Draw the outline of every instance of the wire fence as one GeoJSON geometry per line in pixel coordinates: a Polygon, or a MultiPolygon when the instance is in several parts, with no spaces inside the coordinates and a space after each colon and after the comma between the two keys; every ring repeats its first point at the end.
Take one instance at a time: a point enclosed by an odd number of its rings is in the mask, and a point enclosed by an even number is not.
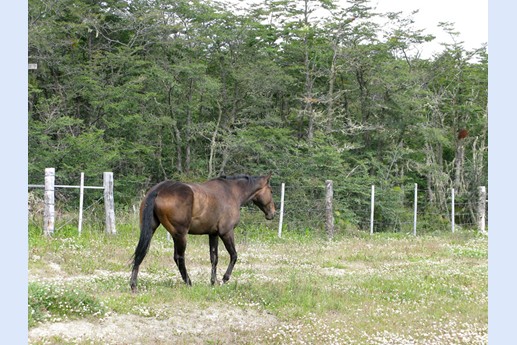
{"type": "MultiPolygon", "coordinates": [[[[453,206],[451,193],[440,200],[430,197],[429,190],[418,188],[415,201],[415,190],[414,186],[384,188],[376,186],[372,227],[371,186],[348,188],[341,188],[334,180],[333,205],[332,211],[334,220],[335,233],[355,231],[368,231],[373,227],[373,232],[379,232],[422,233],[436,231],[450,231],[462,229],[479,230],[479,203],[478,196],[466,193],[457,195],[453,206]]],[[[326,208],[325,188],[323,182],[320,187],[310,187],[298,185],[285,186],[283,225],[284,231],[325,231],[326,208]]],[[[242,226],[265,226],[273,228],[277,225],[264,223],[263,217],[258,209],[249,206],[244,208],[246,212],[241,212],[242,226]]],[[[280,198],[280,185],[273,186],[278,211],[278,202],[280,198]]],[[[488,218],[487,207],[484,203],[484,211],[485,225],[488,218]]]]}
{"type": "MultiPolygon", "coordinates": [[[[78,232],[79,216],[79,197],[77,192],[70,190],[67,190],[58,192],[56,196],[55,218],[56,220],[54,233],[58,234],[72,234],[78,232]]],[[[102,191],[97,191],[94,196],[89,197],[83,208],[83,226],[92,231],[104,231],[105,223],[105,216],[104,197],[102,191]]],[[[35,232],[39,234],[43,234],[44,224],[44,206],[43,191],[34,189],[29,191],[28,219],[29,231],[35,232]]]]}
{"type": "MultiPolygon", "coordinates": [[[[388,187],[376,186],[372,227],[371,186],[349,186],[334,180],[332,207],[335,233],[346,233],[352,231],[396,232],[409,233],[416,231],[422,233],[433,231],[451,230],[453,223],[456,229],[478,229],[479,221],[479,199],[471,193],[457,195],[453,207],[452,194],[433,199],[427,189],[418,188],[415,204],[415,186],[388,187]]],[[[325,185],[322,180],[321,186],[310,186],[298,184],[285,185],[284,209],[282,231],[311,232],[325,232],[326,212],[326,194],[325,185]]],[[[79,195],[77,191],[69,189],[62,189],[56,192],[56,233],[64,231],[77,231],[79,202],[79,195]]],[[[144,189],[137,189],[129,203],[117,200],[117,189],[127,187],[127,180],[122,184],[114,182],[116,220],[118,224],[128,223],[134,230],[138,229],[138,215],[139,203],[145,193],[144,189]]],[[[84,226],[92,231],[103,231],[105,217],[102,191],[89,191],[85,197],[83,216],[84,226]]],[[[241,219],[239,227],[244,229],[261,228],[265,227],[275,231],[278,227],[278,217],[273,221],[266,221],[261,211],[251,203],[241,207],[241,219]]],[[[42,232],[44,203],[42,190],[29,189],[29,227],[36,231],[42,232]]],[[[277,213],[280,209],[280,197],[281,183],[273,183],[272,187],[277,213]]],[[[149,182],[143,181],[132,181],[135,186],[145,186],[149,182]]],[[[485,221],[489,218],[486,212],[485,221]]]]}

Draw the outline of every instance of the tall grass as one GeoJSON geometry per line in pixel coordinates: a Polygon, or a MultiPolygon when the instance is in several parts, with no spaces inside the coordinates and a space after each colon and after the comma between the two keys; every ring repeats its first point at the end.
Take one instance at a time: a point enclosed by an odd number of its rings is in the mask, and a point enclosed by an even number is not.
{"type": "MultiPolygon", "coordinates": [[[[326,239],[324,232],[311,230],[285,231],[281,239],[277,237],[275,225],[264,221],[265,227],[244,223],[237,229],[236,238],[239,257],[230,282],[222,286],[211,286],[208,240],[207,236],[189,236],[186,254],[187,268],[193,282],[193,287],[184,286],[173,260],[173,243],[167,240],[165,231],[160,227],[154,237],[148,254],[141,267],[139,279],[139,294],[132,295],[129,288],[130,260],[138,239],[134,216],[118,217],[117,234],[113,236],[104,235],[102,228],[86,228],[80,236],[73,227],[63,229],[52,238],[44,238],[36,228],[29,229],[29,328],[36,328],[44,324],[83,319],[101,327],[96,319],[119,315],[132,315],[150,320],[164,320],[173,324],[177,318],[190,318],[196,323],[195,311],[205,310],[254,312],[254,321],[261,314],[275,319],[274,324],[268,321],[251,332],[222,322],[221,332],[202,334],[176,334],[174,339],[180,343],[196,338],[195,343],[226,343],[225,334],[230,331],[242,337],[229,341],[243,344],[330,343],[362,344],[407,343],[460,344],[487,343],[487,263],[488,253],[487,238],[468,231],[459,231],[454,234],[444,231],[415,237],[402,233],[381,233],[371,236],[364,232],[339,233],[332,241],[326,239]]],[[[218,274],[220,280],[230,258],[221,244],[218,274]]]]}

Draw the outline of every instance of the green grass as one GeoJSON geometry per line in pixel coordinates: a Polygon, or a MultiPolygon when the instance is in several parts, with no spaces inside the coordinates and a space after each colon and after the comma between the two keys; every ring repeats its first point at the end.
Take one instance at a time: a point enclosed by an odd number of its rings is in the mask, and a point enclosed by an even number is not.
{"type": "MultiPolygon", "coordinates": [[[[207,236],[189,236],[185,262],[193,283],[192,287],[184,286],[172,259],[173,247],[160,227],[154,238],[149,253],[141,267],[139,279],[139,294],[133,295],[129,291],[130,259],[139,237],[133,225],[118,226],[118,235],[108,236],[96,231],[85,231],[82,235],[64,234],[48,239],[33,231],[29,233],[29,312],[29,328],[34,329],[45,324],[83,319],[101,327],[99,319],[131,314],[149,322],[179,322],[186,318],[194,325],[206,321],[203,312],[228,313],[249,323],[255,321],[253,328],[223,323],[219,332],[212,329],[205,334],[193,330],[171,335],[175,342],[211,344],[226,343],[261,344],[308,343],[332,343],[361,344],[406,343],[462,344],[487,343],[488,295],[488,239],[472,232],[436,233],[415,237],[403,234],[339,235],[332,241],[326,240],[321,232],[285,232],[280,240],[274,230],[251,228],[240,230],[236,237],[239,258],[230,282],[222,286],[211,287],[207,236]],[[233,334],[237,337],[228,339],[228,334],[233,334]]],[[[221,244],[217,277],[221,279],[228,262],[228,254],[221,244]]],[[[138,341],[160,343],[149,338],[156,332],[150,330],[138,341]]],[[[49,337],[32,340],[54,342],[49,337]]]]}
{"type": "Polygon", "coordinates": [[[106,310],[102,302],[101,302],[91,294],[86,293],[76,288],[72,288],[68,286],[60,284],[37,283],[33,282],[28,285],[29,301],[29,318],[28,322],[30,327],[40,322],[47,321],[60,321],[64,318],[78,318],[92,316],[101,316],[105,314],[106,310]]]}

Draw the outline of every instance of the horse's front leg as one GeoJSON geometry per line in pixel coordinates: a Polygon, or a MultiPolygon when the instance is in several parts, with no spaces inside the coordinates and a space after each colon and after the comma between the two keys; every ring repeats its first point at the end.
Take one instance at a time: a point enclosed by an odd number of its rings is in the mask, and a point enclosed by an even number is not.
{"type": "Polygon", "coordinates": [[[186,246],[187,242],[186,235],[178,235],[173,237],[174,245],[174,260],[176,264],[185,283],[190,286],[192,285],[191,281],[187,273],[185,262],[185,254],[186,246]]]}
{"type": "Polygon", "coordinates": [[[212,285],[219,284],[217,280],[216,274],[218,261],[218,240],[219,240],[217,235],[210,234],[209,237],[210,255],[210,259],[212,267],[211,276],[211,283],[212,285]]]}
{"type": "Polygon", "coordinates": [[[237,252],[235,248],[234,235],[233,228],[232,230],[228,232],[221,236],[221,238],[230,256],[230,261],[227,269],[223,277],[223,283],[225,283],[229,280],[233,270],[235,264],[237,260],[237,252]]]}

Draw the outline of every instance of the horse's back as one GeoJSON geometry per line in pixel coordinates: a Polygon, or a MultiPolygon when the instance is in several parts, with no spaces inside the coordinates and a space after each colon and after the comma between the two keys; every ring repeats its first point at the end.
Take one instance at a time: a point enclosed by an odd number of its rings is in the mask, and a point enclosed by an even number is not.
{"type": "Polygon", "coordinates": [[[232,194],[226,183],[215,180],[211,180],[204,183],[198,184],[188,184],[194,192],[193,214],[192,212],[193,219],[192,226],[190,230],[190,234],[203,234],[219,232],[222,224],[237,224],[239,216],[239,204],[232,194]]]}
{"type": "Polygon", "coordinates": [[[239,204],[224,181],[211,180],[204,183],[186,183],[170,181],[164,181],[158,184],[151,189],[148,193],[148,195],[156,191],[155,210],[155,214],[159,221],[168,229],[176,229],[173,231],[187,232],[193,234],[205,234],[218,232],[221,224],[228,225],[236,225],[239,220],[239,204]]]}

